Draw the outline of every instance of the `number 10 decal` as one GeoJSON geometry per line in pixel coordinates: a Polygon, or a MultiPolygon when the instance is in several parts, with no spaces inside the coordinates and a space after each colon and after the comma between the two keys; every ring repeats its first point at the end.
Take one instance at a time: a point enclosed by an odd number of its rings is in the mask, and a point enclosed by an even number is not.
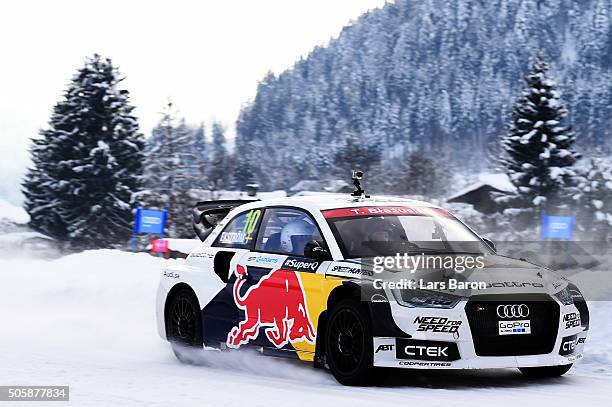
{"type": "Polygon", "coordinates": [[[246,241],[253,239],[251,235],[254,231],[261,215],[261,209],[257,209],[249,211],[246,215],[247,220],[244,227],[243,232],[247,234],[246,241]]]}

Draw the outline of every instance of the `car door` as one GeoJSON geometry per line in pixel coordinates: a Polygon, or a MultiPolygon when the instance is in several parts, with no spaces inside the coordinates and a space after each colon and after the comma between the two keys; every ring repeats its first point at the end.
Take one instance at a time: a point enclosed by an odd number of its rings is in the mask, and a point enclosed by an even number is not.
{"type": "Polygon", "coordinates": [[[239,325],[231,339],[234,345],[251,344],[261,346],[268,350],[298,350],[295,343],[307,343],[314,350],[315,326],[310,316],[306,297],[311,284],[315,290],[320,285],[304,275],[314,276],[322,262],[307,257],[304,253],[305,244],[313,240],[322,241],[320,230],[311,216],[303,209],[282,207],[266,208],[254,250],[247,256],[242,257],[240,266],[246,270],[248,277],[247,282],[238,282],[240,286],[235,295],[236,301],[244,313],[243,322],[239,325]]]}
{"type": "Polygon", "coordinates": [[[215,239],[211,246],[215,251],[213,262],[213,270],[226,285],[203,309],[203,326],[204,342],[211,346],[225,346],[229,333],[238,323],[240,319],[240,311],[234,299],[234,287],[237,280],[237,265],[243,263],[243,258],[249,254],[255,243],[263,212],[263,208],[256,208],[241,212],[232,218],[215,239]]]}

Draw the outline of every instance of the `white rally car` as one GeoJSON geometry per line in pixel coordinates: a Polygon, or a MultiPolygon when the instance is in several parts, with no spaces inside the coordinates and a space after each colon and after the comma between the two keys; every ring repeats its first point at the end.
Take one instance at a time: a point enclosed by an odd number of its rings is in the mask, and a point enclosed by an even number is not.
{"type": "Polygon", "coordinates": [[[549,270],[528,262],[497,255],[492,241],[484,240],[447,211],[424,202],[394,198],[372,198],[359,193],[353,195],[296,197],[262,201],[214,201],[197,204],[193,223],[203,243],[181,263],[164,269],[158,291],[156,308],[159,334],[170,342],[179,360],[188,362],[193,348],[237,349],[252,346],[264,354],[295,358],[329,368],[340,384],[359,385],[372,381],[374,367],[446,369],[517,368],[530,377],[558,376],[567,372],[583,350],[589,323],[587,304],[576,286],[549,270]],[[423,277],[417,286],[401,285],[405,271],[393,266],[378,273],[376,258],[400,259],[400,255],[419,256],[445,255],[454,260],[472,254],[481,260],[460,272],[445,265],[409,275],[423,277]],[[455,287],[443,287],[454,280],[455,287]]]}

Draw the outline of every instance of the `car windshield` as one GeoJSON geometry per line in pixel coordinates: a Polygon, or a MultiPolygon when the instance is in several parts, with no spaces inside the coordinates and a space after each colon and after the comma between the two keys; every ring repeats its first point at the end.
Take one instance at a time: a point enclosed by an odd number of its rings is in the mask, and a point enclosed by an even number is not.
{"type": "Polygon", "coordinates": [[[492,253],[491,249],[483,241],[461,222],[447,212],[439,208],[417,207],[412,208],[400,207],[384,207],[380,208],[357,208],[323,211],[337,239],[345,258],[361,258],[379,256],[393,256],[399,253],[419,254],[424,253],[473,254],[492,253]]]}

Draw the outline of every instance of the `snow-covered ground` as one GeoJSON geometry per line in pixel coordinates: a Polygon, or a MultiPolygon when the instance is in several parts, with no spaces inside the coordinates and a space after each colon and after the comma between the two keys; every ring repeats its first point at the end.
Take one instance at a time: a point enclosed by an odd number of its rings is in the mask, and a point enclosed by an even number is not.
{"type": "Polygon", "coordinates": [[[108,250],[100,250],[75,254],[51,261],[28,258],[0,260],[0,385],[71,385],[71,405],[86,406],[92,405],[195,406],[223,405],[236,406],[316,406],[415,405],[425,406],[502,405],[565,405],[575,403],[589,406],[608,405],[612,397],[612,323],[609,319],[612,303],[598,302],[592,304],[591,334],[586,343],[586,357],[562,378],[536,382],[527,380],[515,370],[468,372],[400,372],[380,386],[368,388],[348,388],[338,385],[329,373],[296,362],[242,353],[205,352],[203,366],[186,366],[177,362],[167,344],[157,336],[154,318],[154,298],[160,270],[166,262],[179,261],[108,250]]]}

